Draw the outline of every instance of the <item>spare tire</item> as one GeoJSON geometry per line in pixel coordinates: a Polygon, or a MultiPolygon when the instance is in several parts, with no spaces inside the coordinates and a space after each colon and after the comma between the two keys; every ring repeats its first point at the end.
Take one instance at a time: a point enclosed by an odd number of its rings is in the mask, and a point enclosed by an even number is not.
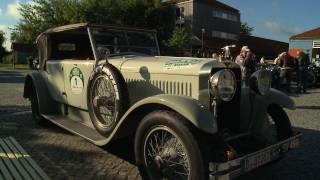
{"type": "Polygon", "coordinates": [[[91,76],[88,84],[88,88],[87,101],[89,114],[92,122],[97,131],[102,135],[105,136],[112,132],[119,120],[128,108],[128,93],[125,81],[121,74],[117,68],[110,64],[105,64],[97,67],[93,72],[91,76]]]}

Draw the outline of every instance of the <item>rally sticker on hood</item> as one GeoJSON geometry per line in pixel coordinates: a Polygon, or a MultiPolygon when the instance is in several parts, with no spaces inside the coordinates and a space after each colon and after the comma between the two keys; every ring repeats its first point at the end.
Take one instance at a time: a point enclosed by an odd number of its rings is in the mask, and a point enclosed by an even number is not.
{"type": "Polygon", "coordinates": [[[175,60],[170,60],[166,62],[164,66],[164,70],[169,70],[180,69],[191,68],[193,64],[194,65],[197,64],[202,61],[198,59],[173,59],[175,60]]]}
{"type": "Polygon", "coordinates": [[[83,74],[79,68],[77,67],[73,67],[71,71],[70,72],[70,83],[71,89],[74,94],[81,94],[83,90],[84,86],[84,78],[83,74]]]}

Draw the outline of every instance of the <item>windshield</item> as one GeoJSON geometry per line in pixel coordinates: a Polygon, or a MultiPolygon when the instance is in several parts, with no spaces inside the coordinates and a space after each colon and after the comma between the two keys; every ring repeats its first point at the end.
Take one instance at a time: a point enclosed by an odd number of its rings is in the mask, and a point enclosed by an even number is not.
{"type": "Polygon", "coordinates": [[[125,30],[101,29],[92,29],[92,33],[95,45],[98,51],[101,49],[106,49],[106,48],[110,51],[110,55],[114,55],[128,53],[140,53],[154,56],[155,55],[159,55],[159,51],[156,38],[156,33],[150,32],[129,31],[125,30]]]}

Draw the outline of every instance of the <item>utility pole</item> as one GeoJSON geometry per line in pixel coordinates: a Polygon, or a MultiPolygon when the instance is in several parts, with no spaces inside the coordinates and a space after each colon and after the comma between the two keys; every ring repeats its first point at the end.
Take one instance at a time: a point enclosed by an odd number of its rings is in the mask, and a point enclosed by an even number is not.
{"type": "Polygon", "coordinates": [[[201,29],[202,35],[202,51],[204,48],[204,37],[205,29],[203,28],[201,29]]]}

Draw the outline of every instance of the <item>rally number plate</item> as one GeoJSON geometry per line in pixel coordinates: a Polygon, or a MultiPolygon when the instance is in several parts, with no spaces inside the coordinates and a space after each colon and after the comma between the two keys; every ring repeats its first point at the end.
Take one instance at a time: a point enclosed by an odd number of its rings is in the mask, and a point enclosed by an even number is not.
{"type": "Polygon", "coordinates": [[[300,145],[300,138],[295,138],[290,141],[284,142],[266,149],[266,150],[260,152],[255,154],[251,155],[244,159],[243,164],[243,171],[246,172],[266,164],[275,159],[279,157],[280,153],[288,151],[290,149],[294,149],[299,147],[300,145]]]}

